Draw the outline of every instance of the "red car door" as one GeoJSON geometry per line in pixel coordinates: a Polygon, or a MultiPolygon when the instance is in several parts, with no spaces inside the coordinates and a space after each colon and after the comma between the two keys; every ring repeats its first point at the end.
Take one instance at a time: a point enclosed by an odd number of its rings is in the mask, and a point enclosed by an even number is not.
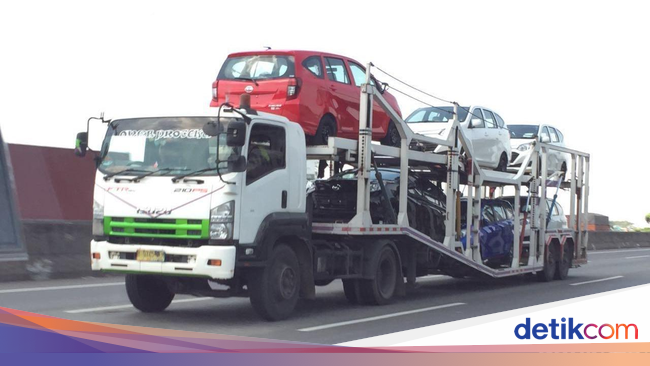
{"type": "Polygon", "coordinates": [[[358,134],[359,102],[360,98],[358,88],[352,84],[348,69],[343,59],[324,56],[326,73],[329,83],[329,88],[331,95],[331,102],[336,114],[336,119],[338,132],[338,136],[350,138],[355,138],[358,134]]]}
{"type": "MultiPolygon", "coordinates": [[[[372,124],[373,139],[378,140],[384,138],[387,132],[389,117],[384,111],[378,103],[374,100],[373,105],[373,126],[372,124]]],[[[348,61],[352,76],[354,80],[354,83],[357,88],[357,103],[360,103],[360,86],[366,81],[366,72],[363,67],[352,61],[348,61]]],[[[374,81],[372,77],[370,82],[374,85],[374,81]]]]}

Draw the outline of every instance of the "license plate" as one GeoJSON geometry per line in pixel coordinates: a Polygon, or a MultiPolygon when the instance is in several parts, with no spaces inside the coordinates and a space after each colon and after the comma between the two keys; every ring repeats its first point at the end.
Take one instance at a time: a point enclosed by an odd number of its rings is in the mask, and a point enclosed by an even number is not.
{"type": "Polygon", "coordinates": [[[164,262],[165,255],[163,251],[147,250],[138,250],[136,254],[136,261],[151,262],[164,262]]]}

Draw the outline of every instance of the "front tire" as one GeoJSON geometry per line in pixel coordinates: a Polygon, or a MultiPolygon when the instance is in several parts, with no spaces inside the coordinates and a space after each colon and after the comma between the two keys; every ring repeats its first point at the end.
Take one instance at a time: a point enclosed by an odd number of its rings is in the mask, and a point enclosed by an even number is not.
{"type": "Polygon", "coordinates": [[[255,311],[263,318],[270,321],[275,321],[285,319],[289,317],[293,311],[298,301],[300,285],[300,271],[298,259],[293,250],[287,245],[281,244],[274,248],[267,266],[262,269],[254,270],[249,277],[248,286],[250,290],[250,301],[255,311]]]}
{"type": "Polygon", "coordinates": [[[128,274],[125,281],[128,298],[135,308],[143,312],[150,313],[164,311],[171,303],[175,295],[161,278],[153,276],[128,274]]]}
{"type": "Polygon", "coordinates": [[[502,153],[497,167],[496,170],[496,171],[505,172],[507,171],[508,162],[507,155],[504,153],[502,153]]]}

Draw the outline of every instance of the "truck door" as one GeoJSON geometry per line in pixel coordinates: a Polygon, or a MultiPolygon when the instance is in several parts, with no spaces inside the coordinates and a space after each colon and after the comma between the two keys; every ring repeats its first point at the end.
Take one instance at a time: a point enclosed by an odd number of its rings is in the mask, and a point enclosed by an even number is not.
{"type": "Polygon", "coordinates": [[[244,187],[242,193],[240,206],[242,211],[240,217],[245,220],[245,226],[240,226],[240,243],[253,243],[259,227],[263,220],[271,213],[286,211],[286,198],[282,199],[287,193],[290,180],[287,169],[286,142],[286,131],[284,127],[266,122],[258,122],[252,125],[247,150],[247,168],[244,187]]]}

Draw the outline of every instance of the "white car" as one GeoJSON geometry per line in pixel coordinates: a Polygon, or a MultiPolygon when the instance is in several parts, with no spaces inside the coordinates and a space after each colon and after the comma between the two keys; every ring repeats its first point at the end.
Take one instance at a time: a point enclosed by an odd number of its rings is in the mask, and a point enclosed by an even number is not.
{"type": "MultiPolygon", "coordinates": [[[[518,171],[524,160],[532,151],[531,147],[533,142],[538,141],[562,147],[565,146],[563,134],[556,128],[552,126],[543,124],[538,125],[534,124],[516,124],[514,125],[509,125],[512,154],[508,170],[513,171],[518,171]]],[[[555,172],[560,171],[567,172],[568,162],[568,158],[567,154],[554,150],[550,150],[547,155],[547,164],[549,172],[555,172]]],[[[528,166],[532,166],[532,161],[529,161],[528,166]]]]}
{"type": "MultiPolygon", "coordinates": [[[[506,171],[511,154],[510,134],[505,123],[500,116],[489,109],[477,106],[459,107],[458,112],[458,118],[461,127],[470,140],[474,157],[480,166],[500,171],[506,171]]],[[[405,119],[411,129],[416,133],[431,137],[446,138],[450,128],[453,114],[453,107],[429,107],[417,109],[405,119]]],[[[437,153],[446,151],[445,146],[439,146],[433,151],[437,153]]]]}

